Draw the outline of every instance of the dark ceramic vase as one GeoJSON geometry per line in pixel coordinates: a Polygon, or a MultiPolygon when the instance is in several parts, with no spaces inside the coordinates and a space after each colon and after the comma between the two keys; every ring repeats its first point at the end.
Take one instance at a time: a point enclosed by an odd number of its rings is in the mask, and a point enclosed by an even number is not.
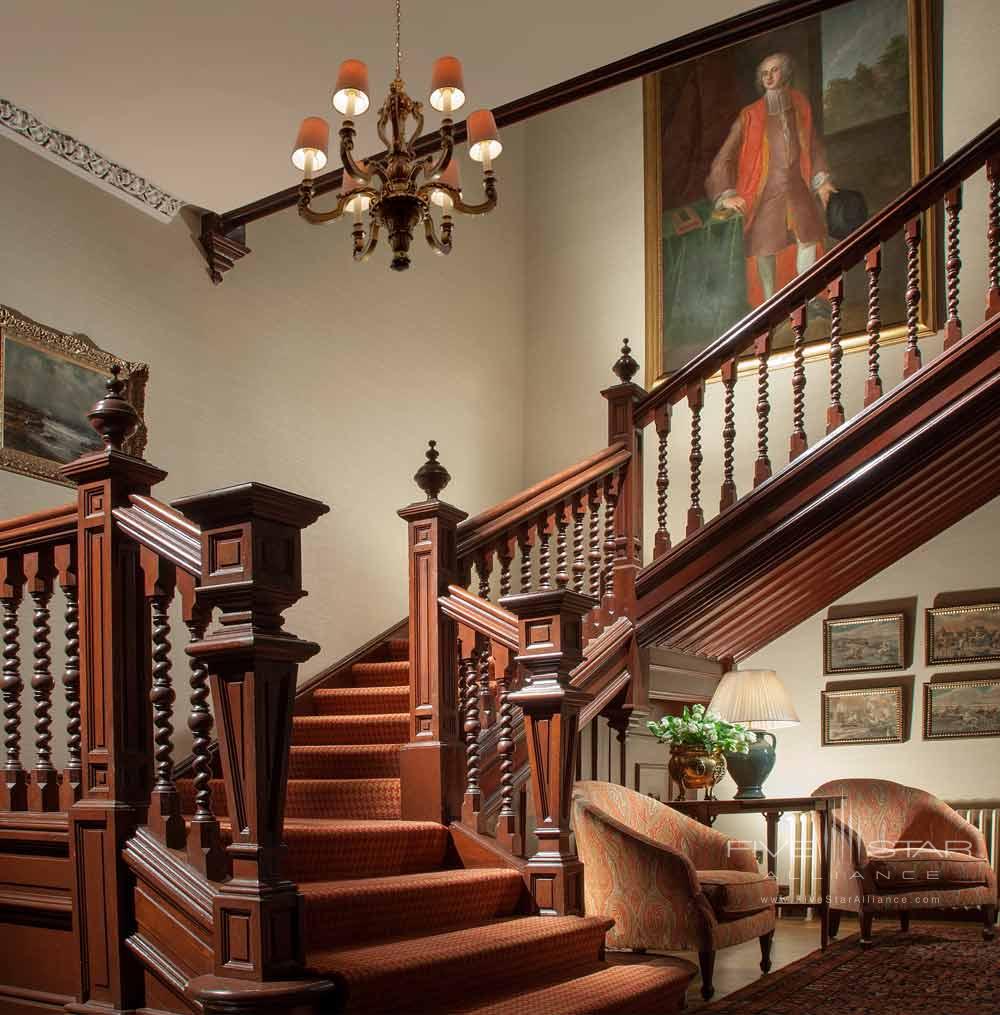
{"type": "Polygon", "coordinates": [[[764,799],[765,795],[762,790],[762,785],[774,767],[776,756],[776,739],[772,733],[761,731],[750,731],[756,734],[756,742],[750,745],[748,754],[729,752],[725,754],[728,770],[739,788],[733,799],[764,799]]]}

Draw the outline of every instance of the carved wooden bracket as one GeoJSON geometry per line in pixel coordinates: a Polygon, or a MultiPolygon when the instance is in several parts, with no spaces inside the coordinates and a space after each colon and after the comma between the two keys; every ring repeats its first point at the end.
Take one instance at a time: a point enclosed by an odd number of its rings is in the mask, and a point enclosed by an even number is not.
{"type": "Polygon", "coordinates": [[[245,244],[246,232],[245,225],[239,225],[227,230],[223,219],[215,213],[206,213],[202,218],[200,240],[208,266],[208,275],[214,285],[219,285],[223,280],[225,273],[232,269],[235,263],[253,251],[245,244]]]}

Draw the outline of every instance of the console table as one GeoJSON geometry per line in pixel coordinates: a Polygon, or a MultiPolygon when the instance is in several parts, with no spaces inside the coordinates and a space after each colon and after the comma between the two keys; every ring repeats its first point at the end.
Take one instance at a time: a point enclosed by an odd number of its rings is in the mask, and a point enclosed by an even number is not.
{"type": "MultiPolygon", "coordinates": [[[[667,801],[668,805],[711,827],[719,815],[728,814],[758,813],[764,816],[766,824],[766,857],[768,874],[774,878],[776,871],[778,821],[785,812],[815,812],[819,814],[820,834],[820,866],[821,900],[819,904],[821,948],[826,950],[829,940],[830,855],[831,825],[831,812],[841,806],[845,798],[840,796],[805,796],[799,797],[753,799],[667,801]]],[[[778,900],[779,907],[790,903],[778,900]]]]}

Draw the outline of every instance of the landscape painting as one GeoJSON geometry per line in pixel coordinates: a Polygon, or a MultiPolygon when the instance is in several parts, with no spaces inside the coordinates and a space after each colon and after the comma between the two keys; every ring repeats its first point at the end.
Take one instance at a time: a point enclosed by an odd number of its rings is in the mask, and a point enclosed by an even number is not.
{"type": "Polygon", "coordinates": [[[905,664],[904,637],[905,626],[903,613],[895,613],[880,616],[824,620],[824,674],[863,672],[902,668],[905,664]]]}
{"type": "Polygon", "coordinates": [[[112,368],[117,365],[125,382],[124,394],[140,415],[140,426],[126,439],[123,451],[141,458],[147,437],[143,416],[148,367],[141,363],[131,363],[101,349],[85,335],[63,333],[21,315],[10,308],[0,305],[0,387],[3,403],[0,419],[0,467],[23,475],[69,485],[59,472],[61,466],[102,445],[86,416],[96,402],[104,396],[112,368]]]}
{"type": "Polygon", "coordinates": [[[1000,677],[982,679],[925,684],[924,711],[924,739],[947,739],[965,737],[1000,736],[1000,677]]]}
{"type": "Polygon", "coordinates": [[[903,686],[891,686],[839,691],[823,691],[822,740],[823,745],[902,742],[904,726],[903,717],[903,686]]]}
{"type": "Polygon", "coordinates": [[[1000,602],[967,606],[933,609],[927,610],[927,663],[931,665],[953,662],[982,662],[1000,660],[1000,602]]]}
{"type": "MultiPolygon", "coordinates": [[[[645,81],[647,387],[657,384],[816,261],[831,246],[919,179],[935,165],[934,79],[929,38],[931,0],[853,0],[812,17],[649,75],[645,81]]],[[[883,337],[888,342],[904,334],[905,250],[900,236],[885,244],[881,277],[883,337]]],[[[847,273],[842,311],[845,336],[864,333],[867,314],[867,279],[861,265],[847,273]]],[[[928,261],[937,250],[933,221],[926,221],[920,330],[932,331],[937,272],[928,261]]],[[[809,304],[806,341],[825,341],[829,337],[830,305],[819,297],[809,304]]],[[[775,331],[773,348],[790,347],[794,336],[787,323],[775,331]]]]}

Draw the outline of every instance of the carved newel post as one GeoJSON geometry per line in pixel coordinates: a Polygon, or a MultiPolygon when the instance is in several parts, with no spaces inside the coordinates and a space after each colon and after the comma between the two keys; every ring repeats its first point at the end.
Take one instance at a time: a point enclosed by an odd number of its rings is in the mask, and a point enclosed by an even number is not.
{"type": "Polygon", "coordinates": [[[260,484],[249,483],[177,501],[175,505],[202,528],[202,575],[196,594],[203,609],[217,611],[217,626],[186,650],[208,668],[233,840],[228,848],[234,876],[220,887],[214,906],[215,975],[237,980],[270,981],[293,977],[301,970],[302,954],[298,900],[295,885],[282,877],[283,828],[294,697],[298,665],[318,652],[318,646],[282,630],[284,612],[302,597],[300,532],[328,510],[323,503],[260,484]]]}
{"type": "Polygon", "coordinates": [[[525,866],[530,890],[541,913],[548,915],[583,914],[583,869],[570,840],[570,808],[579,738],[579,713],[590,696],[570,687],[570,673],[583,659],[583,619],[593,606],[591,597],[563,588],[504,597],[500,604],[518,617],[521,650],[516,660],[523,674],[522,687],[509,695],[510,702],[522,707],[528,747],[538,849],[525,866]]]}
{"type": "Polygon", "coordinates": [[[603,604],[609,623],[622,614],[635,620],[635,579],[642,566],[643,504],[642,477],[642,430],[636,427],[633,421],[634,406],[646,395],[646,391],[632,380],[640,367],[632,355],[628,338],[623,341],[621,353],[612,369],[620,383],[601,391],[608,404],[608,444],[623,443],[631,454],[630,461],[621,469],[619,494],[614,519],[614,537],[615,549],[610,597],[606,596],[603,604]]]}
{"type": "MultiPolygon", "coordinates": [[[[167,473],[122,451],[124,441],[139,423],[135,409],[123,398],[124,385],[115,366],[105,395],[87,416],[105,446],[62,467],[62,474],[77,484],[79,520],[76,561],[79,596],[79,705],[83,722],[80,729],[81,798],[69,809],[70,858],[75,877],[73,926],[80,957],[81,979],[79,1002],[68,1007],[71,1012],[129,1011],[142,1004],[142,968],[125,944],[134,920],[130,879],[121,858],[122,848],[137,826],[146,822],[152,779],[152,743],[149,704],[149,627],[137,544],[123,535],[113,521],[112,510],[128,505],[131,494],[147,494],[167,473]]],[[[66,569],[62,558],[56,568],[66,569]]]]}
{"type": "Polygon", "coordinates": [[[413,478],[427,497],[397,512],[408,524],[409,603],[410,737],[400,756],[402,818],[446,822],[461,815],[463,787],[462,758],[459,742],[457,693],[457,631],[454,623],[440,610],[439,599],[458,578],[456,527],[468,514],[438,497],[451,478],[439,459],[435,441],[430,441],[425,461],[413,478]]]}

